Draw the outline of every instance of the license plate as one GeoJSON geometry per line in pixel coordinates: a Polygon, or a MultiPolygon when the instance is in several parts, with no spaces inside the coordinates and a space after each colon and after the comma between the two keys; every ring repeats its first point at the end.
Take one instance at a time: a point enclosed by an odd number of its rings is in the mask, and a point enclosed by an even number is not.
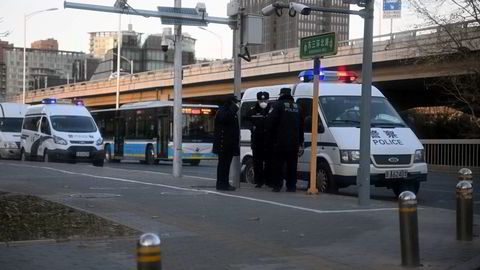
{"type": "Polygon", "coordinates": [[[391,171],[386,171],[385,174],[385,179],[405,178],[408,176],[408,171],[406,170],[395,170],[391,171]]]}
{"type": "Polygon", "coordinates": [[[90,153],[88,152],[76,152],[76,156],[79,157],[89,157],[90,153]]]}

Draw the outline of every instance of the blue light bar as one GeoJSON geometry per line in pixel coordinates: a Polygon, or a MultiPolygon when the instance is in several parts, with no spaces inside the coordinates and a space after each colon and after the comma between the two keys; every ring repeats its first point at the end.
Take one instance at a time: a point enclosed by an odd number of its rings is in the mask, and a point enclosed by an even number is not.
{"type": "Polygon", "coordinates": [[[54,98],[46,98],[41,100],[41,104],[56,104],[56,99],[54,98]]]}
{"type": "MultiPolygon", "coordinates": [[[[334,81],[345,82],[350,83],[356,80],[356,74],[352,72],[347,72],[343,71],[339,72],[333,71],[325,71],[321,70],[319,75],[319,79],[322,81],[334,81]]],[[[309,69],[310,70],[305,70],[300,72],[298,76],[301,82],[312,82],[314,78],[313,77],[313,70],[309,69]]]]}
{"type": "Polygon", "coordinates": [[[84,101],[82,100],[75,100],[75,105],[80,106],[84,106],[84,101]]]}

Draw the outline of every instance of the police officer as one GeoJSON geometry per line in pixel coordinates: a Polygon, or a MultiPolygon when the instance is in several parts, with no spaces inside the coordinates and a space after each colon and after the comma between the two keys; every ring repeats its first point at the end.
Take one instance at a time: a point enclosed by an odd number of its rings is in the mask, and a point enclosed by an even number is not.
{"type": "Polygon", "coordinates": [[[281,88],[278,100],[273,104],[271,113],[269,114],[268,127],[271,133],[271,138],[273,145],[273,166],[274,170],[273,187],[273,192],[279,192],[283,185],[283,168],[286,163],[286,187],[288,192],[296,192],[296,180],[297,164],[299,147],[303,145],[304,140],[303,131],[303,124],[300,120],[299,109],[292,96],[290,88],[281,88]]]}
{"type": "Polygon", "coordinates": [[[270,147],[267,129],[267,116],[271,108],[270,104],[268,102],[269,92],[257,92],[257,103],[248,111],[246,116],[248,121],[252,122],[251,131],[251,147],[253,154],[255,187],[260,188],[265,184],[270,185],[270,180],[271,176],[270,172],[271,160],[270,147]]]}
{"type": "Polygon", "coordinates": [[[239,100],[235,97],[230,97],[222,107],[216,113],[214,125],[214,143],[212,152],[218,155],[217,176],[216,189],[219,190],[232,191],[236,189],[229,184],[229,174],[230,166],[233,156],[238,156],[240,153],[240,148],[239,144],[240,138],[240,129],[237,114],[239,100]]]}

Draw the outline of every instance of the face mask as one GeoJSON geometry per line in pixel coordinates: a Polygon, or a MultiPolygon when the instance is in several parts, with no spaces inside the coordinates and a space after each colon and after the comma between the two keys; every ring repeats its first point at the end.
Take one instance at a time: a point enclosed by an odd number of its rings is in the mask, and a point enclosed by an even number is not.
{"type": "Polygon", "coordinates": [[[267,103],[265,102],[260,102],[259,105],[262,109],[265,109],[267,107],[267,103]]]}

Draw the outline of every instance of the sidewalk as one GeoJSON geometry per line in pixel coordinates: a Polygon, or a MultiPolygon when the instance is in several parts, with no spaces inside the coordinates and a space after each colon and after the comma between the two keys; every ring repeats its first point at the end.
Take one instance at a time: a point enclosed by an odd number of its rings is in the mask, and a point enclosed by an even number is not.
{"type": "MultiPolygon", "coordinates": [[[[399,222],[396,201],[372,200],[370,207],[359,207],[356,197],[321,194],[317,196],[305,196],[303,191],[295,193],[274,193],[267,189],[257,189],[245,184],[239,191],[217,194],[211,181],[202,183],[185,179],[179,182],[185,189],[162,189],[155,193],[144,187],[138,188],[138,184],[118,182],[95,182],[87,186],[99,187],[104,183],[108,190],[123,196],[97,200],[66,196],[59,192],[48,198],[80,209],[91,204],[90,212],[144,232],[160,232],[163,269],[171,270],[190,269],[235,269],[239,270],[310,269],[404,269],[401,265],[399,222]],[[189,187],[196,186],[211,193],[193,192],[189,187]]],[[[116,238],[112,239],[92,239],[61,242],[49,241],[32,241],[0,244],[0,270],[34,270],[136,269],[135,250],[137,238],[116,238]]],[[[480,216],[474,216],[474,240],[470,242],[456,241],[456,211],[419,205],[418,214],[421,269],[480,269],[480,216]]],[[[156,181],[168,186],[171,176],[154,175],[156,181]]],[[[136,172],[122,177],[130,179],[144,173],[136,172]]],[[[83,177],[81,184],[93,180],[83,177]]],[[[144,181],[152,181],[145,177],[144,181]]]]}

